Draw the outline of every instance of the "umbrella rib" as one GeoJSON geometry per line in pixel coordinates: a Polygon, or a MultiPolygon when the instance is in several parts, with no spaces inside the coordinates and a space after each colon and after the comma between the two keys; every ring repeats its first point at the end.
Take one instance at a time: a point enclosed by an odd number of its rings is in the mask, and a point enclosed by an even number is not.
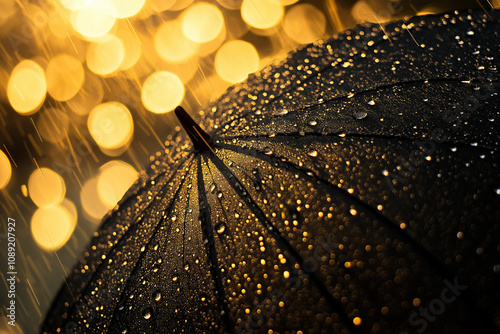
{"type": "Polygon", "coordinates": [[[211,219],[210,206],[206,194],[206,190],[203,176],[202,165],[202,159],[199,159],[197,164],[198,172],[198,185],[199,207],[199,215],[201,223],[202,234],[204,239],[209,240],[205,244],[205,248],[209,262],[210,260],[210,270],[215,286],[215,295],[217,296],[219,305],[222,308],[221,313],[223,321],[227,330],[234,332],[234,327],[230,318],[229,315],[228,305],[226,303],[226,299],[222,279],[222,273],[219,264],[217,251],[215,247],[215,241],[213,233],[213,228],[211,219]]]}
{"type": "MultiPolygon", "coordinates": [[[[169,216],[173,208],[173,204],[178,197],[178,195],[187,179],[188,178],[183,178],[180,183],[177,189],[172,197],[170,205],[166,206],[168,209],[167,213],[161,217],[154,229],[149,239],[145,245],[146,249],[149,249],[149,246],[154,239],[157,233],[163,225],[164,218],[169,216]]],[[[138,269],[139,269],[139,265],[142,261],[147,252],[142,252],[132,268],[130,273],[130,277],[133,277],[138,269]]],[[[128,287],[129,279],[127,279],[119,296],[118,300],[122,300],[122,297],[128,287]]],[[[115,307],[110,322],[111,323],[113,322],[117,313],[119,306],[119,302],[115,307]]],[[[166,185],[170,183],[171,179],[165,183],[165,187],[162,187],[162,191],[167,189],[166,185]]],[[[171,224],[169,224],[167,234],[170,232],[171,224]]]]}
{"type": "MultiPolygon", "coordinates": [[[[94,280],[99,270],[104,264],[105,261],[101,261],[91,276],[87,281],[87,282],[79,294],[77,299],[80,299],[81,296],[85,294],[90,285],[94,280]]],[[[172,172],[171,176],[164,186],[160,189],[158,193],[165,191],[167,185],[171,182],[174,177],[176,177],[178,172],[184,164],[186,164],[189,158],[187,158],[179,164],[172,172]]],[[[116,248],[126,236],[127,236],[132,232],[132,228],[128,228],[124,233],[117,241],[108,251],[107,256],[114,252],[116,248]]],[[[151,201],[136,217],[142,215],[145,211],[149,209],[154,202],[155,201],[151,201]]],[[[76,307],[75,303],[68,312],[69,314],[76,307]]],[[[166,173],[162,173],[157,176],[157,178],[164,175],[166,173]]],[[[132,199],[132,196],[128,197],[132,199]]],[[[123,202],[126,203],[127,201],[123,202]]]]}
{"type": "Polygon", "coordinates": [[[290,262],[295,262],[305,272],[306,272],[312,283],[319,291],[325,299],[327,303],[339,316],[346,324],[351,331],[355,333],[360,333],[360,329],[354,325],[352,321],[347,314],[341,303],[335,299],[331,293],[323,283],[319,275],[315,272],[308,272],[304,266],[304,260],[297,250],[293,247],[267,219],[265,214],[250,195],[250,193],[238,182],[239,187],[235,186],[233,181],[230,180],[230,176],[237,180],[237,178],[231,171],[222,161],[220,158],[215,155],[211,155],[210,157],[216,167],[217,167],[228,183],[238,195],[245,202],[261,224],[271,235],[277,243],[279,247],[285,250],[290,256],[290,262]],[[243,192],[247,192],[244,196],[243,192]]]}
{"type": "MultiPolygon", "coordinates": [[[[348,193],[347,191],[332,184],[326,180],[313,173],[313,176],[316,180],[330,188],[341,193],[348,198],[359,205],[364,207],[384,224],[388,229],[392,231],[402,239],[413,247],[421,256],[427,260],[437,273],[450,281],[454,281],[456,275],[452,275],[444,265],[438,262],[436,258],[431,255],[424,247],[416,242],[412,237],[407,234],[388,218],[381,214],[377,210],[360,199],[348,193]]],[[[269,156],[256,151],[245,149],[231,145],[219,145],[219,147],[223,146],[228,149],[235,151],[242,154],[265,160],[266,159],[271,158],[275,159],[278,163],[286,164],[300,173],[305,177],[308,175],[302,168],[292,163],[287,160],[283,161],[281,157],[273,155],[269,156]]],[[[476,308],[474,310],[478,318],[482,319],[485,324],[493,328],[491,322],[493,318],[490,313],[488,317],[484,315],[489,313],[487,311],[476,308]]],[[[470,305],[478,305],[474,301],[473,294],[468,290],[463,292],[464,297],[470,305]]]]}

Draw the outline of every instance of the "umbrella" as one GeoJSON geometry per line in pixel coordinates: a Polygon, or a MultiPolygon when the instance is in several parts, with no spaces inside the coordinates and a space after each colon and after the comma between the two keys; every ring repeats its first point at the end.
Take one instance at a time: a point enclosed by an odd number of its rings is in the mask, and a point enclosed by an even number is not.
{"type": "Polygon", "coordinates": [[[371,24],[359,26],[334,38],[306,46],[228,90],[216,102],[196,114],[199,124],[180,106],[175,112],[184,129],[166,139],[165,148],[153,155],[146,170],[113,211],[109,213],[58,294],[41,329],[45,333],[153,333],[176,332],[250,333],[419,332],[428,331],[464,332],[473,331],[492,332],[500,327],[499,195],[498,156],[498,52],[499,12],[464,11],[436,16],[418,17],[381,26],[371,24]]]}

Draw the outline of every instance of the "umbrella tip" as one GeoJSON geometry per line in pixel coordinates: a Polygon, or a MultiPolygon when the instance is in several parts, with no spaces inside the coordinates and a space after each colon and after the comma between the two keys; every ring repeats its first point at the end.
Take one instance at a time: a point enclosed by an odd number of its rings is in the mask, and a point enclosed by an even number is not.
{"type": "Polygon", "coordinates": [[[174,111],[176,116],[187,133],[189,137],[193,143],[195,150],[200,151],[210,150],[210,151],[214,152],[209,143],[212,139],[192,118],[186,111],[183,107],[177,106],[174,111]]]}

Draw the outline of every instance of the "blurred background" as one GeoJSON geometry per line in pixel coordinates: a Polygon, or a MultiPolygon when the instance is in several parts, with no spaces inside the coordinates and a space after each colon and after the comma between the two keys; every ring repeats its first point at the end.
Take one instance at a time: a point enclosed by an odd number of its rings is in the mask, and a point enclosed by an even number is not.
{"type": "Polygon", "coordinates": [[[138,173],[178,125],[171,111],[180,103],[194,113],[219,96],[226,88],[304,44],[328,37],[363,22],[373,22],[381,25],[392,20],[467,8],[481,8],[486,11],[500,7],[500,0],[394,1],[364,0],[219,0],[215,1],[167,0],[0,0],[0,271],[0,333],[35,333],[60,285],[97,228],[103,215],[113,207],[136,178],[138,173]],[[7,325],[7,222],[9,217],[16,220],[16,327],[7,325]]]}

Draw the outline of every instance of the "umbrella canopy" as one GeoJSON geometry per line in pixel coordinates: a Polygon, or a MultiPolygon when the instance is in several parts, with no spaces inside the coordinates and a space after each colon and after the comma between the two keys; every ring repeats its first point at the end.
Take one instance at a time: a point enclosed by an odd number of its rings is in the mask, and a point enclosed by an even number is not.
{"type": "Polygon", "coordinates": [[[498,62],[499,12],[468,12],[414,18],[384,26],[364,25],[345,32],[333,39],[309,45],[227,91],[220,99],[199,113],[202,128],[180,107],[175,111],[185,129],[165,141],[166,148],[153,155],[146,171],[104,221],[58,295],[42,326],[42,332],[127,333],[239,333],[422,332],[429,329],[451,332],[490,331],[500,328],[499,252],[500,222],[499,131],[498,62]]]}

